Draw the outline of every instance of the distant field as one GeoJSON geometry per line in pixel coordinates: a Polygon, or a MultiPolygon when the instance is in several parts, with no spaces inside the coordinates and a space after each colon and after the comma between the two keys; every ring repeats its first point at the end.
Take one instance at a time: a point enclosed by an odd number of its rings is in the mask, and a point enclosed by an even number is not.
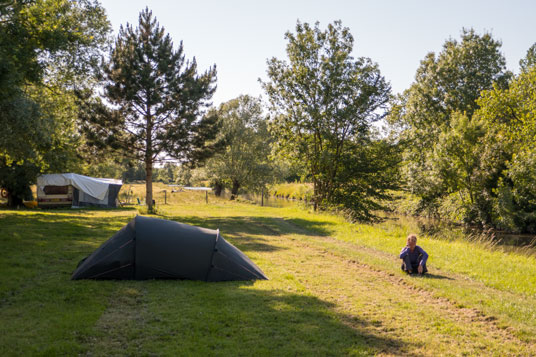
{"type": "Polygon", "coordinates": [[[313,185],[310,183],[284,183],[280,184],[276,184],[271,187],[269,191],[271,195],[282,198],[296,199],[301,200],[311,200],[313,196],[313,185]]]}
{"type": "MultiPolygon", "coordinates": [[[[206,192],[202,191],[191,191],[185,190],[180,187],[172,186],[159,182],[153,183],[153,198],[155,201],[157,206],[167,204],[205,203],[207,198],[206,192]]],[[[138,205],[138,198],[143,205],[145,203],[146,189],[145,184],[123,184],[119,196],[120,201],[129,205],[138,205]]],[[[213,194],[209,193],[208,198],[214,198],[213,194]]]]}
{"type": "MultiPolygon", "coordinates": [[[[190,201],[194,202],[201,201],[205,202],[206,197],[204,192],[200,192],[186,191],[178,187],[173,187],[160,182],[153,183],[153,198],[156,202],[157,205],[168,203],[169,204],[185,203],[186,201],[190,201]]],[[[145,183],[136,183],[132,184],[126,183],[122,187],[119,196],[120,201],[126,205],[124,206],[133,206],[138,205],[138,198],[141,204],[145,203],[145,183]]],[[[34,184],[31,188],[35,199],[36,197],[36,187],[34,184]]],[[[0,206],[5,205],[7,200],[0,197],[0,206]]]]}
{"type": "MultiPolygon", "coordinates": [[[[430,275],[423,278],[407,276],[400,272],[397,254],[411,228],[403,222],[392,221],[377,225],[352,225],[335,216],[317,214],[295,207],[279,208],[263,207],[227,201],[210,196],[208,205],[203,192],[179,192],[171,194],[169,204],[156,203],[159,217],[220,230],[223,236],[249,256],[270,277],[269,281],[214,283],[187,281],[72,281],[68,279],[78,262],[144,209],[138,206],[107,210],[0,210],[0,340],[0,356],[41,355],[200,355],[234,356],[239,355],[389,355],[536,355],[536,258],[526,255],[506,252],[483,244],[421,237],[418,243],[430,253],[430,275]]],[[[157,185],[155,190],[158,197],[165,187],[157,185]]],[[[140,188],[132,186],[136,196],[140,188]]]]}

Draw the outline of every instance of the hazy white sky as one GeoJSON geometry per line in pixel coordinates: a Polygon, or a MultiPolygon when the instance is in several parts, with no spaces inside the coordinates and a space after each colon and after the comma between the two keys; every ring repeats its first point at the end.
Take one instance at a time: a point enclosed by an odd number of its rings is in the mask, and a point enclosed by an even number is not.
{"type": "Polygon", "coordinates": [[[262,90],[257,78],[266,79],[266,60],[271,57],[286,58],[284,33],[289,30],[294,31],[297,20],[312,23],[319,21],[322,29],[335,20],[342,20],[343,25],[349,28],[355,39],[354,56],[365,56],[378,63],[382,73],[391,83],[394,92],[401,92],[413,82],[415,72],[420,62],[429,51],[439,52],[445,40],[450,37],[459,38],[462,27],[473,28],[479,33],[490,32],[503,43],[502,50],[507,60],[508,69],[518,72],[518,63],[532,44],[536,42],[536,0],[451,0],[447,1],[431,0],[357,0],[353,1],[335,0],[324,1],[308,0],[272,0],[268,1],[242,0],[151,0],[101,0],[116,33],[122,23],[137,24],[139,12],[147,6],[170,35],[176,45],[182,40],[187,58],[197,57],[199,69],[203,71],[213,64],[217,65],[218,72],[217,91],[213,99],[215,105],[231,99],[241,94],[262,95],[262,90]]]}

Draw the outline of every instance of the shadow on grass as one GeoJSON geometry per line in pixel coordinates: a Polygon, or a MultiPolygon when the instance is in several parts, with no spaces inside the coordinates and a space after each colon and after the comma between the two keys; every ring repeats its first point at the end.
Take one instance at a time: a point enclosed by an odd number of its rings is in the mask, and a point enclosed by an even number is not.
{"type": "Polygon", "coordinates": [[[43,209],[44,212],[61,212],[65,213],[74,212],[85,213],[83,212],[104,211],[113,211],[117,212],[126,211],[135,211],[137,210],[135,206],[108,207],[88,206],[83,206],[79,207],[62,207],[54,208],[54,207],[43,209]]]}
{"type": "Polygon", "coordinates": [[[327,236],[333,233],[329,228],[335,225],[334,223],[308,220],[294,218],[290,219],[268,216],[234,216],[212,217],[182,216],[170,216],[162,215],[161,217],[179,222],[207,228],[224,230],[224,228],[235,233],[252,234],[260,234],[268,236],[272,235],[277,236],[282,234],[293,233],[310,236],[327,236]]]}
{"type": "Polygon", "coordinates": [[[428,272],[429,273],[422,274],[414,273],[410,274],[406,273],[404,274],[414,278],[430,279],[443,280],[456,280],[452,278],[447,276],[436,274],[432,274],[428,272]]]}
{"type": "Polygon", "coordinates": [[[334,232],[329,228],[335,225],[335,224],[331,222],[309,220],[297,218],[288,219],[284,219],[276,218],[275,221],[284,226],[292,233],[310,236],[329,236],[334,232]]]}
{"type": "Polygon", "coordinates": [[[82,215],[76,215],[69,211],[56,211],[57,214],[41,213],[36,213],[29,215],[23,215],[4,211],[0,216],[0,239],[4,239],[9,244],[12,239],[16,240],[16,244],[23,242],[32,242],[37,243],[40,247],[51,245],[65,245],[70,246],[77,243],[76,238],[85,237],[104,241],[112,235],[133,217],[127,216],[95,217],[89,217],[82,215]]]}
{"type": "Polygon", "coordinates": [[[33,285],[39,283],[44,276],[68,280],[80,260],[92,252],[125,224],[131,218],[126,216],[104,217],[91,217],[73,214],[72,212],[38,213],[33,212],[29,214],[22,212],[2,211],[0,215],[0,247],[2,247],[2,255],[0,281],[0,302],[5,302],[25,290],[31,290],[33,285]]]}
{"type": "Polygon", "coordinates": [[[269,239],[258,237],[259,235],[266,236],[278,236],[282,234],[297,234],[311,236],[327,236],[332,232],[328,229],[334,223],[326,222],[311,221],[303,219],[287,219],[275,217],[257,216],[235,216],[213,217],[183,216],[167,216],[161,215],[162,218],[201,227],[213,229],[219,229],[223,237],[230,237],[234,244],[243,251],[275,251],[285,249],[269,243],[269,239]]]}
{"type": "Polygon", "coordinates": [[[440,279],[449,280],[455,280],[452,278],[447,276],[436,274],[432,274],[428,273],[424,275],[424,278],[431,279],[435,279],[442,280],[440,279]]]}
{"type": "Polygon", "coordinates": [[[261,217],[240,216],[222,217],[172,216],[161,216],[162,218],[200,227],[212,229],[219,229],[222,237],[228,239],[242,251],[256,251],[271,252],[285,249],[270,243],[270,240],[260,236],[277,236],[281,234],[270,222],[271,218],[261,217]]]}
{"type": "Polygon", "coordinates": [[[160,218],[176,221],[178,222],[211,229],[220,229],[221,233],[236,234],[240,235],[247,234],[258,234],[270,236],[275,236],[280,235],[280,232],[267,225],[266,222],[270,220],[270,218],[249,216],[234,216],[212,217],[184,216],[169,216],[161,215],[160,218]]]}
{"type": "Polygon", "coordinates": [[[373,333],[375,329],[370,322],[358,316],[351,316],[337,312],[334,305],[310,295],[303,295],[278,289],[264,290],[254,288],[247,282],[207,283],[184,281],[174,283],[167,281],[152,281],[145,284],[148,289],[147,336],[142,336],[140,341],[145,352],[153,351],[158,346],[163,348],[162,354],[241,355],[370,355],[383,352],[398,353],[405,350],[403,342],[373,333]],[[156,341],[150,336],[161,336],[156,341]]]}

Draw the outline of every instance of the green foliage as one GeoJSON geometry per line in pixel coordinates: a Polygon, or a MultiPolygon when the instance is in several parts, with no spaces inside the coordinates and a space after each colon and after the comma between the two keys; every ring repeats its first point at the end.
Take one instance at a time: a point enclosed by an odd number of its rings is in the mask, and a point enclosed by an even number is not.
{"type": "Polygon", "coordinates": [[[481,108],[476,114],[482,119],[487,122],[495,140],[488,140],[484,153],[491,152],[488,156],[502,157],[502,168],[499,179],[494,191],[496,195],[493,200],[493,224],[510,230],[536,232],[536,217],[534,213],[536,206],[536,173],[535,169],[536,159],[536,151],[533,140],[536,136],[536,68],[532,67],[515,78],[508,89],[495,88],[490,91],[484,93],[479,101],[481,108]]]}
{"type": "Polygon", "coordinates": [[[527,71],[536,64],[536,43],[534,43],[527,51],[526,56],[522,59],[519,61],[521,71],[525,72],[527,71]]]}
{"type": "MultiPolygon", "coordinates": [[[[381,118],[388,98],[390,87],[381,75],[377,65],[369,59],[362,57],[355,59],[351,56],[354,40],[348,29],[339,21],[329,25],[325,31],[320,30],[318,23],[313,27],[306,23],[297,22],[296,33],[286,32],[288,62],[274,58],[268,61],[268,76],[270,81],[262,84],[270,100],[274,115],[272,130],[277,138],[279,152],[285,153],[287,157],[304,164],[314,186],[314,199],[315,207],[342,203],[336,201],[344,196],[336,192],[351,174],[340,170],[347,169],[342,161],[349,162],[350,149],[360,145],[369,135],[371,123],[381,118]]],[[[357,170],[363,167],[352,166],[357,170]]]]}
{"type": "Polygon", "coordinates": [[[147,204],[151,209],[153,164],[167,156],[183,161],[193,163],[201,161],[214,153],[216,146],[209,141],[214,139],[217,131],[216,117],[208,115],[202,116],[215,90],[216,71],[215,66],[202,74],[197,74],[197,61],[186,61],[182,41],[175,51],[171,38],[152,16],[152,12],[146,8],[139,14],[139,25],[135,28],[129,24],[121,27],[108,63],[104,66],[105,98],[112,104],[113,109],[108,108],[98,99],[85,98],[86,106],[82,115],[86,123],[84,130],[93,145],[100,148],[110,148],[128,157],[145,163],[147,190],[147,204]]]}
{"type": "Polygon", "coordinates": [[[463,29],[460,42],[452,39],[446,41],[440,54],[429,53],[422,62],[417,71],[415,83],[397,100],[389,120],[400,128],[400,138],[406,146],[404,171],[409,190],[421,197],[422,210],[439,214],[439,208],[442,204],[442,200],[455,193],[459,196],[456,200],[447,199],[451,202],[458,202],[462,205],[457,207],[451,213],[456,217],[460,211],[466,212],[464,221],[470,223],[490,224],[491,219],[490,210],[492,205],[491,196],[499,178],[501,161],[496,155],[500,155],[492,147],[495,142],[487,124],[475,118],[474,114],[480,106],[478,101],[481,91],[493,88],[506,88],[511,74],[505,70],[505,60],[500,51],[501,43],[493,39],[490,34],[478,35],[472,30],[463,29]],[[491,149],[486,152],[484,145],[491,149]]]}
{"type": "Polygon", "coordinates": [[[375,140],[352,142],[347,144],[346,150],[341,157],[340,170],[337,178],[338,184],[333,193],[333,199],[332,206],[343,210],[350,219],[363,221],[376,219],[375,211],[388,208],[384,203],[392,199],[391,191],[400,188],[402,181],[399,168],[401,157],[399,146],[393,144],[387,140],[375,140]]]}
{"type": "Polygon", "coordinates": [[[9,190],[9,205],[18,205],[37,175],[48,170],[59,170],[76,165],[80,160],[75,149],[80,139],[73,121],[75,109],[72,92],[73,86],[86,87],[91,79],[93,68],[106,41],[109,25],[102,7],[95,1],[42,0],[38,1],[2,1],[0,8],[1,13],[0,36],[0,110],[3,114],[0,119],[0,172],[0,184],[9,190]]]}
{"type": "Polygon", "coordinates": [[[498,51],[500,44],[487,35],[480,37],[465,31],[460,45],[449,40],[436,61],[435,55],[429,55],[419,69],[416,83],[396,103],[390,120],[404,127],[401,137],[408,142],[405,167],[410,190],[421,197],[423,209],[433,210],[436,215],[456,221],[484,226],[493,226],[511,231],[536,232],[536,227],[536,188],[532,182],[536,181],[534,139],[536,132],[536,112],[535,103],[536,73],[531,61],[531,49],[522,63],[522,73],[514,78],[503,70],[504,60],[498,51]],[[507,87],[503,82],[506,78],[512,78],[507,87]]]}
{"type": "Polygon", "coordinates": [[[267,127],[267,122],[260,99],[247,96],[241,96],[220,105],[215,115],[219,118],[221,125],[220,134],[225,142],[223,150],[208,161],[205,170],[208,177],[214,184],[216,190],[223,186],[231,189],[231,199],[235,198],[241,188],[251,192],[262,191],[267,184],[273,182],[275,178],[273,165],[269,158],[271,151],[271,143],[272,139],[267,127]]]}
{"type": "Polygon", "coordinates": [[[536,188],[532,182],[536,181],[534,139],[536,135],[536,73],[534,69],[534,54],[536,46],[531,46],[521,63],[521,72],[516,78],[504,70],[504,59],[500,51],[500,43],[492,39],[490,35],[477,36],[473,31],[463,30],[461,42],[448,40],[439,56],[428,54],[417,72],[416,81],[394,104],[389,120],[398,130],[400,140],[408,145],[405,154],[405,173],[410,191],[421,197],[421,209],[450,220],[483,226],[492,226],[513,231],[536,232],[536,188]]]}
{"type": "Polygon", "coordinates": [[[169,184],[175,184],[179,177],[179,173],[181,166],[170,162],[166,162],[162,168],[155,169],[155,181],[158,181],[169,184]]]}

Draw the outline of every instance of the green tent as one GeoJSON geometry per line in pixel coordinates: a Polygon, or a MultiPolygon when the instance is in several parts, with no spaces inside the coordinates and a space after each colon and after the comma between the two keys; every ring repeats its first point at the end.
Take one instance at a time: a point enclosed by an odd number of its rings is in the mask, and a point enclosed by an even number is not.
{"type": "Polygon", "coordinates": [[[71,278],[75,280],[80,279],[132,279],[136,280],[153,279],[184,279],[210,281],[248,280],[261,279],[267,279],[263,272],[244,254],[221,236],[218,230],[212,230],[188,225],[172,221],[141,216],[137,216],[90,255],[81,261],[71,278]]]}

